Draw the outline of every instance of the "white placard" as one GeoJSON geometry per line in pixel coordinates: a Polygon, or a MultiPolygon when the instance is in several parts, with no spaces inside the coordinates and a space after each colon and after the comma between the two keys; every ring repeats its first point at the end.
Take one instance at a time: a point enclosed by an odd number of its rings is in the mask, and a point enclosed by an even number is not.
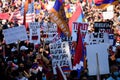
{"type": "Polygon", "coordinates": [[[105,43],[109,43],[108,33],[92,33],[90,36],[90,42],[89,43],[90,45],[94,44],[105,43]]]}
{"type": "Polygon", "coordinates": [[[21,25],[23,26],[20,26],[16,27],[3,30],[3,32],[6,44],[10,44],[15,42],[20,41],[28,40],[27,32],[26,31],[25,26],[21,25]]]}
{"type": "Polygon", "coordinates": [[[115,6],[111,5],[107,7],[107,11],[110,11],[108,12],[113,11],[114,11],[114,7],[115,6]]]}
{"type": "Polygon", "coordinates": [[[44,41],[46,42],[50,42],[48,43],[52,42],[53,37],[57,34],[57,25],[52,23],[53,22],[46,23],[44,22],[40,27],[40,28],[43,32],[43,35],[46,35],[48,37],[44,37],[44,41]]]}
{"type": "Polygon", "coordinates": [[[93,75],[97,75],[97,70],[98,72],[97,65],[98,67],[97,63],[97,59],[96,54],[98,54],[98,61],[100,74],[109,74],[109,67],[108,58],[108,54],[107,50],[109,46],[108,44],[102,44],[104,43],[100,44],[88,45],[86,46],[87,52],[87,59],[88,71],[90,76],[93,75]]]}
{"type": "Polygon", "coordinates": [[[58,33],[53,37],[52,42],[53,43],[61,43],[62,41],[59,34],[58,33]]]}
{"type": "Polygon", "coordinates": [[[114,12],[103,12],[103,18],[106,19],[112,19],[114,16],[114,12]]]}
{"type": "Polygon", "coordinates": [[[31,43],[38,44],[40,43],[40,23],[38,22],[32,22],[29,24],[30,34],[30,38],[29,39],[31,43]]]}
{"type": "Polygon", "coordinates": [[[53,73],[56,74],[56,69],[55,69],[57,64],[61,66],[61,67],[65,66],[69,66],[70,70],[72,69],[71,57],[70,53],[69,46],[68,42],[64,42],[60,43],[50,43],[49,47],[50,45],[50,52],[52,55],[52,61],[53,73]]]}

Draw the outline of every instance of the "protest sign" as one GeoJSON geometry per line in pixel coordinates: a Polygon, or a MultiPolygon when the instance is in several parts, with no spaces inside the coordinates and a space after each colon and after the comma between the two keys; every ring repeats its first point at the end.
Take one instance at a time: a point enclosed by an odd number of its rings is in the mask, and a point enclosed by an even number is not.
{"type": "Polygon", "coordinates": [[[77,40],[77,35],[78,27],[80,27],[80,31],[82,36],[83,42],[88,29],[88,23],[83,23],[77,22],[73,22],[72,31],[72,40],[75,41],[77,40]]]}
{"type": "Polygon", "coordinates": [[[109,46],[109,44],[105,44],[101,43],[101,44],[88,45],[86,46],[87,54],[87,59],[88,71],[90,76],[95,75],[99,74],[98,73],[98,70],[101,75],[104,74],[109,74],[109,67],[108,58],[108,54],[107,50],[109,46]],[[99,71],[98,69],[99,67],[99,71]]]}
{"type": "Polygon", "coordinates": [[[50,23],[44,23],[40,26],[40,30],[43,31],[44,39],[45,42],[50,42],[48,43],[52,42],[53,37],[57,34],[57,25],[52,23],[53,22],[48,22],[50,23]]]}
{"type": "Polygon", "coordinates": [[[113,5],[109,5],[107,8],[108,13],[109,12],[114,11],[114,6],[113,5]]]}
{"type": "Polygon", "coordinates": [[[91,36],[89,44],[91,45],[94,44],[105,43],[109,43],[108,38],[108,33],[91,33],[91,35],[89,36],[91,36]]]}
{"type": "MultiPolygon", "coordinates": [[[[70,71],[72,69],[72,63],[71,63],[71,55],[70,55],[69,45],[68,42],[62,42],[62,43],[50,43],[49,47],[50,46],[50,52],[52,54],[52,67],[53,67],[53,73],[56,74],[56,71],[55,69],[57,64],[60,65],[62,68],[63,66],[68,66],[70,71]]],[[[64,69],[63,70],[64,70],[64,69]]],[[[64,72],[64,71],[63,72],[64,72]]]]}
{"type": "Polygon", "coordinates": [[[52,42],[53,43],[61,43],[62,42],[59,34],[58,33],[53,37],[52,42]]]}
{"type": "Polygon", "coordinates": [[[112,19],[114,16],[114,12],[103,12],[103,14],[102,14],[104,19],[112,19]]]}
{"type": "Polygon", "coordinates": [[[38,22],[33,22],[29,23],[30,34],[30,38],[29,39],[31,43],[38,44],[40,43],[40,23],[38,22]]]}
{"type": "Polygon", "coordinates": [[[95,32],[106,33],[108,33],[109,40],[109,44],[111,44],[112,45],[114,37],[113,33],[113,29],[111,29],[110,25],[111,27],[110,22],[95,22],[94,25],[95,32]]]}
{"type": "Polygon", "coordinates": [[[6,44],[9,44],[20,41],[28,40],[28,38],[26,30],[24,26],[23,25],[21,26],[15,27],[7,29],[4,29],[3,32],[6,44]]]}

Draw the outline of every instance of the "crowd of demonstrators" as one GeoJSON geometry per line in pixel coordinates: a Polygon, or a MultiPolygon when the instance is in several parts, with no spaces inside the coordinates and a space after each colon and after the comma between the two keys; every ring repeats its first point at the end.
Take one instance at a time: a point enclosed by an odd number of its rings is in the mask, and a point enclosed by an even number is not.
{"type": "MultiPolygon", "coordinates": [[[[49,48],[49,44],[47,43],[34,46],[34,44],[29,42],[30,41],[23,41],[15,43],[9,44],[5,44],[4,37],[2,31],[3,30],[5,29],[19,26],[20,24],[17,22],[16,17],[12,18],[10,17],[9,19],[5,20],[0,19],[0,79],[7,80],[49,80],[55,80],[55,78],[53,75],[51,61],[51,56],[49,48]]],[[[83,10],[85,18],[85,21],[89,23],[90,30],[93,30],[93,26],[94,22],[99,21],[106,21],[111,22],[111,27],[114,31],[115,36],[118,40],[119,34],[118,33],[120,25],[120,4],[119,4],[114,7],[114,18],[109,20],[104,20],[102,14],[103,11],[106,11],[106,9],[97,9],[94,7],[86,5],[83,6],[83,10]]],[[[110,75],[111,76],[115,79],[119,76],[120,76],[119,70],[120,68],[120,46],[118,45],[117,45],[115,50],[113,50],[113,46],[110,46],[109,50],[108,51],[109,53],[110,69],[111,74],[102,76],[102,78],[103,78],[107,79],[110,75]]],[[[38,22],[42,23],[46,22],[46,23],[50,21],[47,9],[46,10],[46,5],[48,4],[47,0],[45,0],[44,5],[41,0],[39,0],[39,2],[36,0],[34,5],[35,7],[35,21],[38,22]]],[[[11,2],[10,0],[4,4],[3,4],[1,0],[0,1],[0,13],[9,13],[9,17],[10,15],[17,13],[18,9],[19,10],[22,3],[22,0],[14,0],[17,2],[11,2]]],[[[82,72],[81,70],[81,77],[79,78],[80,80],[96,80],[96,77],[89,77],[87,68],[86,70],[85,68],[82,72]]],[[[77,72],[73,70],[68,77],[69,77],[68,79],[72,80],[76,80],[77,79],[77,72]]],[[[41,35],[41,43],[44,43],[43,37],[42,36],[44,35],[41,35]]],[[[73,3],[71,2],[70,2],[71,4],[73,3]]]]}
{"type": "MultiPolygon", "coordinates": [[[[109,22],[111,26],[110,26],[113,31],[114,35],[114,42],[112,46],[111,44],[108,50],[109,56],[109,60],[110,74],[101,76],[101,78],[107,80],[105,79],[110,78],[110,76],[114,78],[112,79],[119,80],[118,77],[120,77],[120,72],[119,74],[120,68],[120,63],[119,59],[120,57],[119,53],[120,55],[119,50],[120,50],[119,46],[120,48],[119,41],[119,33],[120,21],[120,17],[119,19],[120,15],[120,4],[114,5],[114,10],[113,8],[114,15],[112,19],[104,19],[103,15],[103,11],[104,12],[108,10],[106,8],[102,9],[99,9],[94,6],[91,6],[87,4],[83,6],[83,10],[85,18],[84,18],[87,23],[88,21],[89,25],[89,33],[90,33],[94,32],[95,28],[94,30],[94,23],[97,22],[109,22]]],[[[85,80],[87,80],[88,75],[87,75],[85,80]]],[[[92,80],[96,80],[94,78],[94,76],[92,80]]],[[[84,78],[85,78],[84,74],[83,77],[84,78]]]]}

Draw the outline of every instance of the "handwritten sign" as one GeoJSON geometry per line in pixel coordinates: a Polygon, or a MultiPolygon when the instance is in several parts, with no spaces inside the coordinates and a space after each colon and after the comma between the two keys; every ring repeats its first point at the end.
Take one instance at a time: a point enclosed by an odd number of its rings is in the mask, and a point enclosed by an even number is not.
{"type": "Polygon", "coordinates": [[[105,43],[109,43],[108,36],[108,34],[106,33],[93,33],[89,36],[91,36],[90,43],[90,45],[93,44],[105,43]]]}
{"type": "Polygon", "coordinates": [[[23,25],[21,26],[16,27],[3,30],[3,32],[6,44],[9,44],[19,41],[17,40],[21,41],[28,40],[28,38],[25,27],[23,25]]]}
{"type": "Polygon", "coordinates": [[[29,38],[31,43],[38,44],[40,43],[40,23],[38,22],[32,22],[29,24],[30,34],[30,38],[29,38]]]}
{"type": "Polygon", "coordinates": [[[48,23],[43,23],[40,27],[40,28],[43,32],[43,35],[45,35],[44,38],[45,43],[46,42],[50,42],[48,43],[52,42],[53,37],[57,34],[57,25],[50,22],[48,23]]]}
{"type": "Polygon", "coordinates": [[[70,68],[71,69],[72,69],[71,58],[69,47],[69,46],[68,42],[63,42],[61,43],[52,43],[48,46],[50,46],[50,52],[52,55],[52,65],[54,74],[56,74],[56,70],[55,69],[57,64],[61,66],[61,67],[65,66],[69,66],[70,68]]]}
{"type": "Polygon", "coordinates": [[[110,22],[95,22],[94,24],[95,32],[106,33],[108,33],[109,38],[109,42],[112,46],[114,36],[113,33],[113,31],[110,26],[110,22]]]}
{"type": "Polygon", "coordinates": [[[80,27],[81,34],[82,36],[83,41],[84,39],[88,29],[88,23],[85,23],[73,22],[72,31],[72,37],[73,41],[76,41],[77,39],[77,35],[78,27],[80,27]]]}

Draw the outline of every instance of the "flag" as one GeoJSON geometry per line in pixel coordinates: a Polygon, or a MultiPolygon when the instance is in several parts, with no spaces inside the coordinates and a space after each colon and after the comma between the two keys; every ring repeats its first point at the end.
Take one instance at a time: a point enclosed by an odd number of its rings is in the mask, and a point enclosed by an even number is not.
{"type": "Polygon", "coordinates": [[[0,19],[4,20],[9,19],[10,15],[9,17],[9,13],[0,13],[0,19]]]}
{"type": "MultiPolygon", "coordinates": [[[[102,9],[106,8],[112,4],[113,5],[115,5],[119,3],[119,1],[117,0],[88,0],[88,4],[90,4],[94,1],[95,6],[96,4],[96,8],[102,9]]],[[[85,2],[86,2],[86,0],[82,0],[85,2]]]]}
{"type": "Polygon", "coordinates": [[[58,65],[56,65],[57,76],[57,80],[67,80],[67,79],[60,66],[58,65]]]}
{"type": "Polygon", "coordinates": [[[63,15],[64,14],[60,13],[64,11],[64,9],[62,9],[64,1],[65,0],[56,0],[54,5],[52,9],[50,9],[49,13],[50,11],[50,17],[53,22],[56,23],[59,28],[66,36],[70,37],[71,35],[68,25],[65,20],[64,18],[65,14],[63,15]]]}
{"type": "Polygon", "coordinates": [[[26,27],[27,29],[28,25],[26,25],[30,22],[33,22],[35,18],[34,15],[34,2],[30,2],[30,0],[27,0],[24,5],[21,6],[20,11],[18,11],[16,15],[16,19],[17,19],[19,24],[24,24],[26,27]]]}
{"type": "Polygon", "coordinates": [[[95,4],[98,6],[102,5],[103,4],[108,4],[114,2],[116,0],[95,0],[95,4]]]}
{"type": "Polygon", "coordinates": [[[77,38],[77,45],[76,45],[74,57],[73,62],[73,69],[81,69],[83,67],[84,53],[84,49],[83,45],[82,40],[80,29],[80,27],[78,27],[77,38]]]}
{"type": "Polygon", "coordinates": [[[96,8],[100,8],[101,9],[106,8],[111,5],[116,5],[120,2],[117,0],[95,0],[95,2],[96,8]]]}
{"type": "Polygon", "coordinates": [[[69,25],[70,32],[72,33],[72,23],[76,21],[79,22],[83,22],[84,15],[83,14],[82,8],[80,3],[77,3],[76,10],[73,14],[71,18],[70,18],[68,23],[69,25]]]}

